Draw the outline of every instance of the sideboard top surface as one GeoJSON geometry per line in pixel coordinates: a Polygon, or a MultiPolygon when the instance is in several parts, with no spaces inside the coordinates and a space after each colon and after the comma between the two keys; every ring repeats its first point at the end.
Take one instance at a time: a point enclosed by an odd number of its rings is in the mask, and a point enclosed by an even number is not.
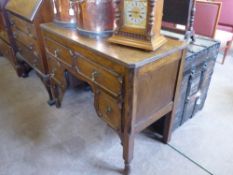
{"type": "Polygon", "coordinates": [[[43,1],[44,0],[30,0],[30,2],[27,0],[9,0],[9,1],[6,6],[6,9],[11,12],[23,17],[29,20],[29,21],[33,21],[43,1]]]}
{"type": "Polygon", "coordinates": [[[146,64],[150,63],[176,52],[177,50],[181,50],[186,47],[187,44],[178,40],[168,39],[167,43],[162,46],[162,47],[155,51],[151,51],[151,52],[124,46],[119,45],[110,43],[105,40],[107,39],[93,39],[82,36],[78,34],[76,30],[69,29],[60,27],[55,24],[51,23],[46,23],[48,24],[42,24],[41,26],[43,30],[47,31],[52,34],[57,35],[76,44],[85,48],[85,47],[94,51],[99,54],[105,55],[107,57],[120,64],[122,64],[127,67],[139,67],[146,64]]]}

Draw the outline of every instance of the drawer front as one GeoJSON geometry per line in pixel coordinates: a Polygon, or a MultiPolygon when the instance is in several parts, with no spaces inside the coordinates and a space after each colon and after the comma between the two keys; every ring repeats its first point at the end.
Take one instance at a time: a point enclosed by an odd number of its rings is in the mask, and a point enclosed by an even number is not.
{"type": "Polygon", "coordinates": [[[104,89],[116,97],[118,97],[121,95],[122,79],[118,74],[110,70],[108,70],[96,64],[81,56],[80,55],[77,59],[76,66],[77,67],[75,67],[79,74],[80,74],[90,80],[94,83],[98,85],[100,87],[104,89]]]}
{"type": "Polygon", "coordinates": [[[119,130],[120,130],[121,120],[121,103],[118,103],[118,101],[107,94],[105,92],[97,90],[95,105],[97,112],[102,119],[109,125],[114,129],[119,130]]]}
{"type": "Polygon", "coordinates": [[[1,38],[7,42],[10,43],[10,42],[7,32],[7,28],[5,28],[5,30],[0,31],[0,38],[1,38]]]}
{"type": "Polygon", "coordinates": [[[15,28],[21,31],[26,33],[28,36],[32,37],[37,38],[36,31],[34,25],[24,20],[12,15],[10,15],[10,22],[12,26],[13,29],[15,29],[15,28]]]}
{"type": "Polygon", "coordinates": [[[29,50],[37,57],[39,57],[40,54],[39,47],[36,40],[35,39],[30,37],[24,33],[18,30],[14,30],[13,33],[15,39],[19,41],[26,46],[28,50],[29,50]]]}
{"type": "Polygon", "coordinates": [[[26,62],[32,66],[34,68],[39,70],[40,72],[45,73],[45,72],[42,61],[39,57],[37,57],[33,54],[31,50],[30,50],[20,42],[16,40],[16,42],[18,49],[19,53],[22,55],[26,62]]]}
{"type": "Polygon", "coordinates": [[[57,42],[46,38],[45,40],[46,46],[46,51],[51,54],[64,64],[66,67],[71,68],[73,64],[74,58],[74,52],[70,49],[67,48],[63,46],[57,42]]]}
{"type": "Polygon", "coordinates": [[[67,68],[71,68],[75,67],[76,70],[80,75],[96,84],[110,93],[116,97],[117,97],[122,94],[121,93],[122,79],[120,75],[113,71],[107,69],[97,64],[82,56],[73,50],[66,47],[53,40],[46,38],[45,37],[46,49],[47,53],[51,54],[52,55],[58,60],[67,68]]]}
{"type": "Polygon", "coordinates": [[[62,87],[66,84],[64,74],[64,69],[59,61],[54,57],[50,54],[47,54],[47,58],[49,70],[49,72],[51,75],[54,81],[61,87],[62,87]]]}
{"type": "Polygon", "coordinates": [[[0,39],[0,52],[7,58],[8,58],[13,65],[15,64],[15,60],[14,53],[13,49],[4,41],[0,39]]]}

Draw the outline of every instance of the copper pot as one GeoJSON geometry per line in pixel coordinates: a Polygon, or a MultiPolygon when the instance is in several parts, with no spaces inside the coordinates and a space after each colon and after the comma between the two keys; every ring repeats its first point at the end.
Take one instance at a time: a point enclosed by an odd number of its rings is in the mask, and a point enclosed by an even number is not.
{"type": "Polygon", "coordinates": [[[73,0],[75,11],[77,22],[77,28],[79,32],[79,33],[93,37],[98,36],[108,36],[112,33],[114,26],[114,10],[112,0],[73,0]]]}
{"type": "Polygon", "coordinates": [[[52,2],[53,7],[54,11],[54,22],[65,27],[75,27],[76,25],[76,19],[74,9],[73,9],[71,0],[51,0],[52,2]]]}

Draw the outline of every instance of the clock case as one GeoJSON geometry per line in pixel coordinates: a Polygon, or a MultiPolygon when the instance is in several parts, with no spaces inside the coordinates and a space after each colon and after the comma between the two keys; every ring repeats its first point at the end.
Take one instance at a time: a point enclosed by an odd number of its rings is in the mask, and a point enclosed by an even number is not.
{"type": "Polygon", "coordinates": [[[147,18],[146,25],[145,29],[138,28],[125,26],[124,23],[124,0],[116,0],[114,1],[115,7],[115,18],[116,28],[112,37],[108,39],[108,41],[113,43],[120,44],[133,47],[151,51],[157,49],[161,46],[166,42],[166,37],[162,36],[160,32],[162,23],[163,7],[164,0],[147,0],[148,5],[147,6],[147,18]]]}

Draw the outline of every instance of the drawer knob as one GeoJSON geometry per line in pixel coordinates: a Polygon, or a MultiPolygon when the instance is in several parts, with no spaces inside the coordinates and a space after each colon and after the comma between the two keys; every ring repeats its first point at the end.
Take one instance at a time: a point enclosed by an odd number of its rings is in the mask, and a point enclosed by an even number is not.
{"type": "Polygon", "coordinates": [[[99,75],[99,72],[95,70],[94,70],[91,75],[91,77],[92,81],[96,81],[96,79],[99,75]]]}
{"type": "Polygon", "coordinates": [[[112,113],[113,110],[112,109],[109,105],[106,109],[106,113],[108,114],[112,113]]]}
{"type": "Polygon", "coordinates": [[[33,50],[33,44],[31,44],[28,46],[29,50],[33,50]]]}
{"type": "Polygon", "coordinates": [[[12,19],[10,23],[13,27],[15,24],[15,23],[12,19]]]}
{"type": "Polygon", "coordinates": [[[52,68],[51,74],[52,73],[54,76],[56,71],[57,71],[56,68],[52,68]]]}

